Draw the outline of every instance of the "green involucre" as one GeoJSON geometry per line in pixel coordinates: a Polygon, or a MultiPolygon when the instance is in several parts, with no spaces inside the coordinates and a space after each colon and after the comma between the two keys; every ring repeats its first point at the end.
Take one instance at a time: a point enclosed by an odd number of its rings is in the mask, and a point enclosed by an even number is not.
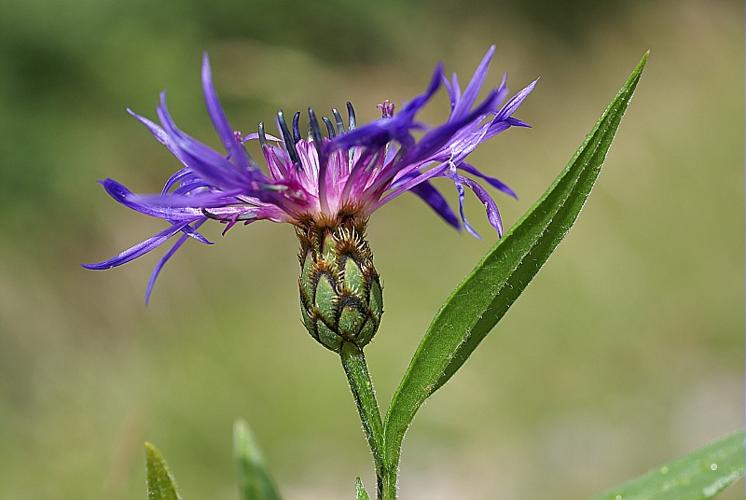
{"type": "Polygon", "coordinates": [[[339,352],[343,342],[350,342],[362,349],[376,334],[383,312],[383,305],[381,285],[365,235],[365,223],[348,221],[328,225],[310,224],[306,227],[297,229],[301,248],[299,256],[301,268],[299,283],[302,316],[305,327],[316,340],[332,351],[339,352]]]}

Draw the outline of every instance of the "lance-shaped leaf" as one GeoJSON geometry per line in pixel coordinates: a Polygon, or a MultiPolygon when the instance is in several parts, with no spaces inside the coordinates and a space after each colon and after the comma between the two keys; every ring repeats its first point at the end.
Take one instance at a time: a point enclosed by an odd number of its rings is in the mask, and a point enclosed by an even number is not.
{"type": "Polygon", "coordinates": [[[663,465],[644,475],[595,498],[595,500],[696,500],[712,498],[736,481],[744,476],[744,455],[746,451],[744,447],[744,432],[738,432],[698,450],[682,458],[663,465]]]}
{"type": "Polygon", "coordinates": [[[360,477],[356,477],[356,500],[369,500],[369,496],[366,490],[360,477]]]}
{"type": "Polygon", "coordinates": [[[422,403],[457,371],[483,339],[503,316],[543,265],[574,223],[596,180],[605,157],[639,80],[648,57],[647,52],[563,171],[542,197],[522,219],[483,259],[450,296],[435,317],[412,359],[405,375],[393,398],[385,423],[385,451],[387,468],[395,468],[398,464],[401,443],[405,432],[422,403]]]}
{"type": "Polygon", "coordinates": [[[263,456],[250,428],[244,420],[237,420],[234,425],[234,453],[238,468],[238,474],[239,488],[242,500],[279,500],[280,498],[274,483],[266,468],[263,456]]]}
{"type": "Polygon", "coordinates": [[[174,479],[168,468],[167,463],[155,446],[150,443],[145,443],[147,480],[147,486],[148,500],[182,500],[178,493],[174,479]]]}

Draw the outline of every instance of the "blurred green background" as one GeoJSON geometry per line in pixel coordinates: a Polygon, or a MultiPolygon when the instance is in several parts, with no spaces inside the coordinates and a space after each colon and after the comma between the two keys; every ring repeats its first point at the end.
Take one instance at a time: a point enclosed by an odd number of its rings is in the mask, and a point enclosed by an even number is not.
{"type": "MultiPolygon", "coordinates": [[[[253,425],[286,499],[349,499],[357,473],[373,486],[369,456],[338,360],[304,333],[298,313],[296,243],[291,227],[264,223],[236,229],[223,239],[214,225],[206,232],[219,243],[211,247],[188,243],[164,271],[149,308],[142,301],[155,254],[105,274],[82,270],[78,264],[106,258],[163,227],[112,202],[94,181],[111,175],[137,191],[154,191],[178,165],[124,109],[127,105],[152,118],[159,90],[167,89],[175,117],[185,130],[216,144],[202,101],[198,70],[203,49],[210,53],[218,89],[234,126],[249,131],[279,109],[327,108],[353,99],[363,121],[377,117],[376,103],[388,98],[399,104],[421,90],[439,59],[466,80],[490,43],[498,45],[490,82],[508,70],[513,91],[540,75],[540,84],[517,115],[535,128],[510,130],[476,152],[475,163],[508,182],[522,198],[499,200],[507,225],[514,223],[555,177],[646,48],[652,58],[597,186],[576,227],[526,293],[455,378],[423,408],[405,442],[401,488],[404,499],[579,499],[593,494],[743,425],[743,5],[734,1],[589,2],[387,1],[370,2],[212,1],[25,0],[0,3],[0,403],[0,497],[4,499],[144,499],[143,440],[154,441],[166,455],[187,499],[237,499],[229,437],[233,418],[243,416],[253,425]]],[[[466,207],[486,240],[451,231],[414,197],[403,197],[376,213],[370,224],[370,239],[385,286],[386,312],[381,330],[367,351],[381,402],[388,401],[432,315],[451,290],[495,241],[476,201],[466,207]]],[[[435,121],[447,115],[443,94],[423,116],[435,121]]],[[[723,498],[740,498],[739,485],[723,498]]],[[[455,203],[455,189],[441,184],[455,203]]]]}

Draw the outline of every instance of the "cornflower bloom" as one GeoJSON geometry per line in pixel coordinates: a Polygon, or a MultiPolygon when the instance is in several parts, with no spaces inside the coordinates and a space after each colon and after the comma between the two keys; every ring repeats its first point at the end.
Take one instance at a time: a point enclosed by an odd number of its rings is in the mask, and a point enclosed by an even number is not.
{"type": "Polygon", "coordinates": [[[404,105],[398,113],[390,100],[379,105],[382,118],[358,127],[353,107],[348,101],[346,121],[336,108],[320,120],[312,108],[307,109],[308,134],[300,134],[300,112],[295,113],[289,123],[283,111],[277,112],[277,135],[271,135],[260,122],[256,132],[244,135],[231,126],[219,102],[213,83],[208,56],[203,57],[202,82],[207,110],[225,151],[219,152],[180,130],[171,118],[163,93],[157,111],[160,125],[129,110],[183,165],[168,179],[159,195],[137,195],[112,178],[100,181],[108,194],[116,201],[140,213],[167,221],[167,228],[108,260],[83,266],[88,269],[101,270],[119,266],[144,255],[173,239],[177,239],[156,264],[146,288],[146,302],[164,265],[189,238],[205,244],[212,243],[198,231],[210,218],[226,225],[223,234],[238,224],[266,220],[293,225],[299,238],[301,274],[299,284],[304,324],[313,337],[328,348],[337,351],[345,340],[362,348],[376,333],[383,310],[380,280],[364,232],[372,212],[408,191],[418,196],[451,226],[479,236],[464,214],[465,191],[469,188],[486,208],[487,220],[500,236],[503,229],[497,205],[482,183],[515,197],[515,193],[506,185],[467,162],[467,157],[483,142],[513,126],[529,126],[512,115],[535,86],[536,80],[507,100],[506,76],[480,103],[476,103],[495,49],[491,46],[463,92],[455,74],[449,79],[438,64],[425,91],[404,105]],[[450,113],[445,123],[429,128],[414,118],[443,84],[450,98],[450,113]],[[460,217],[456,216],[431,180],[441,177],[449,178],[457,189],[460,217]],[[243,145],[258,139],[266,166],[265,172],[243,145]]]}

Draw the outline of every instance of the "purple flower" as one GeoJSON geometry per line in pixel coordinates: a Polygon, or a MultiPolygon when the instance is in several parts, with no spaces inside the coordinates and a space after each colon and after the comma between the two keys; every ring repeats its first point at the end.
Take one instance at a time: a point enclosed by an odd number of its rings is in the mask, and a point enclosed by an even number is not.
{"type": "Polygon", "coordinates": [[[382,119],[357,127],[353,106],[347,102],[347,121],[333,108],[331,119],[323,115],[320,122],[313,109],[308,109],[308,135],[300,133],[300,113],[295,113],[289,125],[282,111],[277,114],[278,136],[269,135],[261,122],[257,132],[243,136],[231,126],[218,100],[207,55],[203,59],[202,80],[207,110],[225,150],[220,153],[177,128],[168,110],[164,93],[157,111],[158,124],[129,110],[181,163],[182,167],[168,179],[160,194],[147,195],[135,194],[113,179],[100,181],[108,194],[118,202],[140,213],[162,219],[170,225],[166,229],[110,259],[94,264],[83,264],[86,269],[102,270],[120,266],[159,247],[172,238],[177,240],[156,265],[147,287],[146,301],[163,266],[188,239],[211,244],[198,230],[210,218],[225,224],[223,234],[240,222],[247,224],[261,219],[298,225],[310,221],[329,221],[352,216],[365,220],[377,209],[408,191],[418,196],[449,224],[458,229],[463,225],[472,235],[479,236],[465,217],[463,203],[467,188],[485,205],[489,223],[502,235],[502,222],[495,202],[481,181],[515,198],[515,193],[498,179],[486,175],[465,160],[478,145],[512,126],[525,127],[529,125],[511,116],[536,85],[536,80],[502,104],[507,96],[506,78],[481,101],[476,103],[494,52],[493,46],[484,57],[466,88],[462,92],[455,74],[449,80],[438,65],[425,92],[403,105],[398,113],[390,100],[379,105],[382,119]],[[443,84],[450,98],[450,115],[445,123],[430,128],[414,118],[443,84]],[[458,193],[460,221],[431,181],[439,176],[451,179],[458,193]],[[244,148],[244,142],[259,140],[267,169],[263,170],[244,148]]]}

